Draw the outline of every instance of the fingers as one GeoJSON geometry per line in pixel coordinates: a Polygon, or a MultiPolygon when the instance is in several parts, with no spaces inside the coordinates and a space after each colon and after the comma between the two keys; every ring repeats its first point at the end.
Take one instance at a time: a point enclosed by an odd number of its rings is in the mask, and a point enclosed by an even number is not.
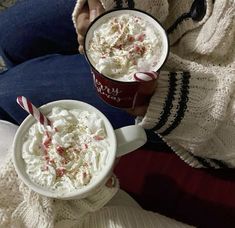
{"type": "Polygon", "coordinates": [[[80,53],[84,53],[84,37],[86,33],[90,23],[99,15],[104,12],[104,9],[100,1],[98,0],[88,0],[87,4],[85,4],[77,18],[76,23],[76,27],[78,35],[77,38],[79,45],[79,51],[80,53]]]}
{"type": "Polygon", "coordinates": [[[79,46],[78,51],[79,49],[79,53],[84,54],[84,36],[80,34],[78,34],[77,41],[78,39],[79,46]]]}
{"type": "Polygon", "coordinates": [[[84,48],[83,50],[84,42],[84,37],[90,23],[89,14],[89,10],[88,5],[85,5],[81,11],[77,19],[77,27],[76,25],[78,35],[77,38],[79,45],[79,51],[80,53],[84,53],[84,48]]]}
{"type": "Polygon", "coordinates": [[[79,45],[79,48],[78,49],[80,54],[84,54],[84,49],[83,45],[79,45]]]}
{"type": "Polygon", "coordinates": [[[105,11],[104,10],[104,9],[100,1],[98,0],[88,0],[88,4],[90,12],[90,22],[91,22],[98,16],[105,11]]]}
{"type": "Polygon", "coordinates": [[[89,10],[88,5],[85,5],[81,11],[77,19],[77,30],[78,34],[81,34],[79,35],[84,36],[86,32],[89,25],[89,10]]]}
{"type": "Polygon", "coordinates": [[[136,107],[132,109],[125,109],[128,113],[134,116],[143,116],[141,117],[145,116],[146,112],[147,112],[148,106],[138,106],[140,107],[136,107]]]}
{"type": "Polygon", "coordinates": [[[114,187],[116,184],[116,178],[113,176],[112,175],[106,183],[106,186],[110,188],[114,187]]]}

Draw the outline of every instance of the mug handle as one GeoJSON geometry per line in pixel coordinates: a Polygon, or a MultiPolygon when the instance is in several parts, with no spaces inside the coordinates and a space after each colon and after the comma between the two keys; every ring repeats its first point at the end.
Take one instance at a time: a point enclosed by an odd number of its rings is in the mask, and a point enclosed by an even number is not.
{"type": "Polygon", "coordinates": [[[147,141],[147,137],[145,131],[141,126],[137,125],[132,125],[124,127],[115,130],[116,137],[117,141],[117,153],[116,157],[119,157],[124,155],[135,150],[144,145],[147,141]]]}

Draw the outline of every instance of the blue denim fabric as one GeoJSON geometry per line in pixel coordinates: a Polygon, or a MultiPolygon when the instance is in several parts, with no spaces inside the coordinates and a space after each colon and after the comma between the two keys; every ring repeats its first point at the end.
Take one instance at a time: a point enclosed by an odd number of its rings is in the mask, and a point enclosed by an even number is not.
{"type": "Polygon", "coordinates": [[[77,39],[74,27],[71,19],[71,15],[75,4],[75,0],[25,0],[19,2],[15,5],[0,13],[0,53],[3,57],[9,67],[23,62],[29,59],[46,55],[47,54],[53,54],[57,53],[64,54],[77,54],[77,39]]]}

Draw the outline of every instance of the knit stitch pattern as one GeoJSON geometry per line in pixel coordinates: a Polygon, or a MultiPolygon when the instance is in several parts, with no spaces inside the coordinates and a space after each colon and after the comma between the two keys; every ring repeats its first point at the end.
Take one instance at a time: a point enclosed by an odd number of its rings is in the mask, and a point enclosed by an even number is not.
{"type": "Polygon", "coordinates": [[[86,198],[77,200],[59,200],[46,197],[40,195],[28,188],[18,177],[10,156],[5,165],[2,168],[0,174],[0,227],[8,228],[9,227],[19,228],[23,227],[32,228],[50,228],[60,226],[60,224],[65,224],[69,225],[72,222],[82,223],[82,219],[87,213],[96,211],[103,207],[117,192],[119,188],[118,180],[115,181],[115,186],[109,188],[105,186],[95,190],[91,195],[86,198]]]}

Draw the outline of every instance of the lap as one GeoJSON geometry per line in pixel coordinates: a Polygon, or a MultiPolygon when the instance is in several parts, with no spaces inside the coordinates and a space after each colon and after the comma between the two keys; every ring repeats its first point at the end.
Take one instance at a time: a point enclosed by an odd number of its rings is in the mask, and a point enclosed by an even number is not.
{"type": "Polygon", "coordinates": [[[98,96],[94,87],[92,78],[88,64],[83,55],[60,55],[58,54],[54,55],[50,55],[30,60],[18,65],[0,75],[0,108],[10,115],[16,122],[20,124],[27,114],[25,111],[20,108],[16,102],[16,96],[23,95],[27,97],[37,106],[41,106],[41,105],[54,100],[65,99],[72,99],[84,101],[96,107],[105,114],[112,124],[116,128],[131,124],[134,124],[134,117],[131,116],[124,111],[110,106],[103,102],[98,96]]]}
{"type": "Polygon", "coordinates": [[[76,0],[24,0],[6,10],[0,14],[0,54],[2,54],[9,67],[10,66],[21,63],[29,59],[48,54],[56,53],[69,54],[73,54],[77,52],[77,40],[71,17],[71,16],[76,0]]]}

